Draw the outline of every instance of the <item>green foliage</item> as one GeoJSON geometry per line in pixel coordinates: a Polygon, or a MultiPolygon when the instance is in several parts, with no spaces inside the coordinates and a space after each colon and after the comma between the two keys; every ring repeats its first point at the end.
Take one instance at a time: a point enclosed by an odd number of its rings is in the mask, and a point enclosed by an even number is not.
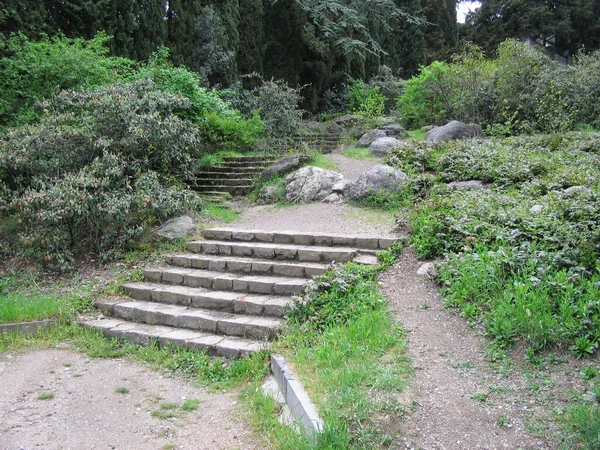
{"type": "Polygon", "coordinates": [[[254,109],[257,109],[264,123],[265,131],[268,136],[279,138],[284,137],[293,136],[299,129],[301,125],[302,110],[299,109],[299,104],[302,98],[300,94],[300,89],[289,87],[283,80],[271,80],[263,82],[263,84],[252,91],[254,109]]]}
{"type": "Polygon", "coordinates": [[[348,88],[349,100],[349,109],[354,113],[366,116],[367,117],[374,118],[382,115],[385,109],[385,103],[386,97],[382,94],[379,86],[374,85],[368,86],[361,80],[351,80],[348,88]]]}
{"type": "Polygon", "coordinates": [[[575,440],[583,444],[584,448],[591,450],[596,449],[600,447],[600,406],[597,401],[595,403],[590,402],[577,405],[569,409],[568,416],[568,424],[570,429],[575,435],[575,440]]]}
{"type": "Polygon", "coordinates": [[[500,346],[507,346],[521,338],[534,350],[555,346],[570,346],[574,356],[581,357],[595,353],[600,339],[600,308],[597,300],[600,296],[600,236],[597,225],[600,218],[600,200],[597,181],[599,176],[600,138],[598,134],[571,133],[560,135],[544,135],[472,142],[460,142],[398,151],[389,160],[401,167],[437,171],[437,182],[478,179],[493,183],[489,189],[471,190],[450,190],[442,184],[433,185],[408,218],[413,244],[421,258],[445,257],[439,265],[439,277],[447,304],[460,310],[465,317],[481,320],[488,335],[500,346]]]}
{"type": "Polygon", "coordinates": [[[449,101],[450,93],[445,79],[445,75],[450,69],[447,63],[437,61],[427,66],[421,67],[419,75],[409,79],[406,83],[404,93],[398,100],[398,109],[402,117],[402,121],[403,125],[411,129],[434,124],[439,124],[445,121],[449,118],[449,110],[450,106],[449,101]]]}
{"type": "Polygon", "coordinates": [[[207,113],[205,125],[209,141],[218,145],[219,148],[225,151],[239,151],[250,150],[263,134],[264,130],[263,121],[255,110],[251,119],[247,120],[240,117],[231,117],[223,116],[213,113],[207,113]]]}
{"type": "Polygon", "coordinates": [[[3,249],[36,260],[55,270],[67,270],[72,266],[75,256],[92,251],[100,255],[101,260],[112,258],[131,247],[149,226],[178,212],[199,209],[199,201],[192,192],[173,187],[174,176],[187,177],[192,173],[192,163],[200,142],[199,131],[192,123],[174,115],[174,111],[187,109],[190,105],[183,97],[162,93],[149,79],[127,84],[121,84],[89,90],[64,92],[52,101],[44,104],[47,115],[39,125],[9,130],[0,143],[0,179],[11,193],[0,212],[0,216],[9,224],[13,221],[18,224],[7,237],[10,245],[3,249]]]}
{"type": "Polygon", "coordinates": [[[111,83],[123,78],[133,69],[133,61],[108,56],[109,50],[107,46],[111,38],[101,33],[90,40],[70,39],[60,35],[52,38],[45,37],[35,43],[22,35],[14,35],[5,42],[0,42],[0,51],[7,55],[0,59],[0,90],[3,94],[0,98],[0,125],[7,126],[31,122],[40,118],[40,111],[32,108],[35,103],[59,93],[62,89],[92,88],[111,83]]]}

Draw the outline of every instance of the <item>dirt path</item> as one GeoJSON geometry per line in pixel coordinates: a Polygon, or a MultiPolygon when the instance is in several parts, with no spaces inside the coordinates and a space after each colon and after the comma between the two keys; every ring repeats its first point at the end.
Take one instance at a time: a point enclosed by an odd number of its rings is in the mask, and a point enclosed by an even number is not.
{"type": "Polygon", "coordinates": [[[573,390],[581,390],[580,366],[596,365],[598,360],[582,362],[573,360],[566,355],[559,355],[563,363],[543,368],[532,368],[522,361],[517,361],[512,370],[494,369],[486,359],[487,343],[477,330],[469,327],[465,320],[443,306],[443,301],[435,284],[425,280],[416,272],[422,264],[416,258],[410,248],[402,255],[397,265],[385,273],[382,278],[384,292],[400,322],[408,332],[407,339],[409,349],[416,371],[412,386],[406,395],[414,405],[414,410],[407,415],[399,431],[402,437],[395,448],[460,450],[467,449],[554,449],[559,447],[558,438],[560,431],[552,419],[552,410],[564,409],[566,397],[573,390]]]}
{"type": "Polygon", "coordinates": [[[237,405],[236,393],[210,393],[181,378],[171,378],[138,364],[118,359],[91,359],[80,353],[67,350],[44,350],[16,354],[12,353],[0,355],[0,449],[62,449],[101,449],[136,450],[170,448],[200,450],[262,448],[254,443],[248,426],[235,417],[237,405]],[[181,406],[186,399],[199,399],[199,409],[191,411],[182,411],[181,406]],[[167,419],[154,417],[153,411],[174,412],[176,417],[167,419]],[[43,400],[37,398],[42,393],[52,393],[54,398],[43,400]],[[175,409],[160,409],[166,402],[178,405],[175,409]],[[127,393],[117,393],[116,388],[127,388],[127,393]]]}

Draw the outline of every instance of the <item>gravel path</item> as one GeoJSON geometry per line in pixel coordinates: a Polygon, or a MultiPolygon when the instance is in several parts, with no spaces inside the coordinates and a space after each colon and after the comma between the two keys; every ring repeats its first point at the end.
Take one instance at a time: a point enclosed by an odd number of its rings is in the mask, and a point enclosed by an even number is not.
{"type": "Polygon", "coordinates": [[[80,353],[66,350],[45,350],[0,355],[0,448],[8,450],[42,449],[46,450],[91,449],[138,450],[169,448],[201,450],[234,449],[257,449],[262,447],[253,442],[248,425],[235,418],[237,404],[236,393],[210,393],[181,378],[171,378],[138,364],[118,359],[91,359],[80,353]],[[186,399],[196,399],[200,401],[198,410],[185,412],[180,407],[186,399]],[[152,416],[153,411],[174,412],[177,417],[165,419],[152,416]],[[51,393],[55,397],[45,400],[37,399],[41,393],[51,393]],[[178,405],[175,409],[160,409],[166,402],[178,405]],[[116,393],[118,387],[128,388],[128,393],[116,393]]]}

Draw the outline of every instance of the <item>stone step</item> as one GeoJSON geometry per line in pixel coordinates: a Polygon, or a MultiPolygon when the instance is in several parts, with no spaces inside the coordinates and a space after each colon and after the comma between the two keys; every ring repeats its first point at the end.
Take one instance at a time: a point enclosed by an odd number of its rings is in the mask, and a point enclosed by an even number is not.
{"type": "Polygon", "coordinates": [[[283,244],[330,246],[343,246],[361,249],[376,250],[381,250],[389,248],[396,239],[371,236],[357,235],[353,236],[349,235],[341,235],[322,233],[310,233],[291,231],[281,231],[243,230],[232,228],[213,228],[203,230],[202,235],[207,239],[211,239],[223,241],[256,242],[283,244]]]}
{"type": "Polygon", "coordinates": [[[259,162],[251,162],[253,161],[243,162],[230,161],[228,162],[224,162],[219,165],[219,167],[237,168],[246,169],[252,168],[252,169],[265,167],[270,164],[259,162]]]}
{"type": "Polygon", "coordinates": [[[226,272],[241,273],[259,275],[269,275],[304,278],[311,278],[323,274],[327,268],[326,264],[299,262],[293,262],[242,257],[190,253],[186,254],[181,254],[165,255],[166,263],[173,266],[188,268],[203,269],[218,272],[226,272]]]}
{"type": "Polygon", "coordinates": [[[232,162],[250,162],[263,163],[268,164],[277,161],[277,158],[266,156],[236,156],[232,157],[226,157],[222,160],[227,163],[232,162]]]}
{"type": "Polygon", "coordinates": [[[158,325],[204,332],[215,334],[248,338],[258,340],[272,340],[281,330],[282,320],[277,318],[250,316],[176,305],[168,305],[151,302],[117,298],[96,300],[96,308],[109,313],[115,317],[125,320],[145,323],[151,325],[158,325]]]}
{"type": "Polygon", "coordinates": [[[190,188],[195,191],[200,193],[213,192],[219,192],[228,193],[233,196],[239,196],[246,195],[253,191],[254,187],[250,185],[246,186],[234,186],[212,185],[191,185],[190,188]]]}
{"type": "Polygon", "coordinates": [[[195,175],[197,178],[208,179],[208,178],[215,179],[225,179],[240,178],[244,178],[252,180],[254,176],[255,176],[257,172],[236,172],[238,171],[220,172],[202,171],[200,172],[196,172],[195,175]]]}
{"type": "Polygon", "coordinates": [[[196,185],[220,185],[224,186],[245,187],[253,184],[253,178],[241,178],[237,176],[230,178],[221,178],[199,177],[196,178],[196,185]]]}
{"type": "Polygon", "coordinates": [[[284,296],[272,296],[235,292],[217,291],[201,288],[195,288],[184,286],[142,282],[133,282],[120,285],[121,289],[130,297],[136,300],[150,301],[158,303],[216,310],[224,312],[235,313],[257,316],[283,317],[285,308],[290,304],[292,298],[284,296]]]}
{"type": "Polygon", "coordinates": [[[282,296],[300,294],[304,289],[307,280],[298,278],[269,276],[256,276],[224,273],[204,270],[173,267],[158,267],[144,270],[146,281],[211,289],[218,291],[229,291],[282,296]]]}
{"type": "Polygon", "coordinates": [[[238,358],[246,354],[262,351],[266,351],[271,347],[268,342],[216,335],[208,333],[164,326],[134,323],[117,319],[110,318],[81,321],[80,325],[101,330],[106,337],[121,339],[141,345],[146,345],[156,341],[162,346],[173,345],[177,347],[201,351],[205,351],[210,355],[220,356],[233,359],[238,358]]]}
{"type": "Polygon", "coordinates": [[[251,166],[240,168],[236,167],[232,167],[220,165],[221,166],[215,166],[210,168],[210,172],[217,173],[229,173],[244,174],[245,177],[248,174],[254,174],[260,172],[264,170],[266,166],[251,166]]]}
{"type": "MultiPolygon", "coordinates": [[[[329,246],[331,247],[304,245],[298,245],[280,244],[257,242],[245,242],[205,240],[203,241],[192,241],[187,244],[187,250],[193,253],[204,253],[210,255],[217,255],[251,257],[262,259],[291,260],[306,262],[328,263],[337,262],[345,262],[353,260],[359,253],[357,248],[329,246]]],[[[359,250],[362,253],[377,252],[374,250],[359,250]]]]}

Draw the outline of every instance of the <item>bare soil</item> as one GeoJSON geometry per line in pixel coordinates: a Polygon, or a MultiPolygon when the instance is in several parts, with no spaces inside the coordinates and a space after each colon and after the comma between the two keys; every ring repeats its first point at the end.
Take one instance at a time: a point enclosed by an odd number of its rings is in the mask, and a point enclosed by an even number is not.
{"type": "Polygon", "coordinates": [[[187,380],[151,370],[143,365],[119,359],[91,359],[82,354],[68,350],[31,351],[19,354],[11,353],[0,355],[0,448],[8,450],[26,449],[65,450],[99,449],[136,450],[169,448],[178,449],[260,449],[247,426],[237,415],[238,405],[237,392],[211,393],[187,380]],[[200,400],[199,409],[192,411],[182,411],[181,406],[186,399],[200,400]],[[157,418],[152,415],[154,411],[173,412],[174,418],[157,418]],[[161,409],[161,404],[172,403],[178,405],[173,409],[161,409]],[[52,399],[38,399],[39,394],[52,393],[52,399]],[[127,388],[128,393],[117,393],[116,388],[127,388]]]}
{"type": "Polygon", "coordinates": [[[395,267],[387,271],[382,278],[383,290],[398,320],[407,331],[407,343],[415,369],[415,375],[411,386],[403,397],[412,407],[400,423],[400,430],[388,430],[400,436],[395,448],[455,450],[465,449],[555,449],[561,446],[561,430],[556,421],[555,411],[564,411],[571,391],[583,389],[580,373],[581,368],[598,364],[598,357],[583,362],[574,360],[566,353],[557,355],[559,362],[541,367],[532,367],[517,348],[513,353],[513,365],[491,364],[485,356],[489,345],[478,328],[469,326],[466,320],[444,307],[437,285],[416,273],[422,263],[416,259],[412,250],[407,248],[395,267]]]}

